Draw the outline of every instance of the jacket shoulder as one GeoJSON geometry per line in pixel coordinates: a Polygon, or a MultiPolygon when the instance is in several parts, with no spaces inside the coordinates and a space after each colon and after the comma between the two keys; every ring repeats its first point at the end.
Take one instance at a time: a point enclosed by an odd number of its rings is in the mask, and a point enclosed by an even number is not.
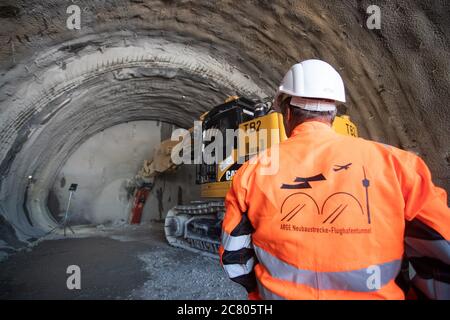
{"type": "Polygon", "coordinates": [[[421,158],[416,154],[410,151],[403,150],[397,147],[387,144],[380,142],[369,140],[363,138],[345,137],[347,143],[354,142],[358,143],[358,144],[363,146],[374,151],[390,157],[399,161],[409,161],[419,159],[417,158],[421,158]],[[347,141],[351,139],[353,141],[347,141]]]}

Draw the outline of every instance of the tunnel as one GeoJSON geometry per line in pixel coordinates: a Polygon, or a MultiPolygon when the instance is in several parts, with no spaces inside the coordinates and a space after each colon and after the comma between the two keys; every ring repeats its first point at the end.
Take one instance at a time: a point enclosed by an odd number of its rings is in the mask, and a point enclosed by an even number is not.
{"type": "MultiPolygon", "coordinates": [[[[1,0],[0,5],[0,73],[0,241],[5,250],[10,247],[17,248],[41,237],[56,226],[64,209],[68,184],[78,182],[80,187],[76,205],[80,212],[78,222],[101,224],[111,217],[125,219],[130,200],[127,183],[156,146],[176,128],[190,128],[203,113],[234,95],[258,99],[273,97],[284,74],[295,62],[315,58],[327,61],[339,71],[346,85],[347,103],[339,106],[339,111],[349,115],[358,128],[360,136],[411,151],[423,157],[431,169],[435,184],[450,190],[450,117],[447,104],[450,100],[449,39],[450,21],[447,1],[385,1],[355,0],[333,1],[255,0],[249,1],[127,0],[75,1],[1,0]],[[381,29],[369,29],[367,8],[375,3],[381,7],[381,29]],[[71,13],[67,8],[75,3],[80,9],[80,28],[70,28],[71,13]]],[[[169,191],[160,191],[166,198],[158,201],[155,191],[147,219],[163,219],[166,212],[158,212],[159,202],[164,201],[164,211],[179,201],[186,202],[198,196],[192,186],[196,172],[186,169],[160,181],[159,187],[166,184],[169,191]]]]}

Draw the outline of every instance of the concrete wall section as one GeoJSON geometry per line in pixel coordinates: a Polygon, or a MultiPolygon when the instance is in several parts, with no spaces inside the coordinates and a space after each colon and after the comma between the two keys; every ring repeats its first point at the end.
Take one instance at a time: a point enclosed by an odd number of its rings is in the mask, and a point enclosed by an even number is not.
{"type": "MultiPolygon", "coordinates": [[[[78,183],[78,189],[72,199],[70,210],[70,219],[72,224],[83,223],[101,224],[108,223],[124,223],[128,221],[133,199],[133,188],[131,180],[137,173],[145,159],[150,159],[154,149],[158,146],[161,140],[161,130],[166,139],[171,126],[155,121],[134,121],[111,127],[91,137],[75,151],[64,165],[58,174],[49,196],[48,205],[53,216],[59,220],[64,214],[69,194],[68,189],[71,183],[78,183]]],[[[180,168],[176,173],[163,175],[157,178],[154,188],[148,199],[143,216],[143,220],[156,220],[164,218],[167,210],[180,202],[192,200],[198,195],[190,184],[195,184],[195,167],[180,168]]]]}

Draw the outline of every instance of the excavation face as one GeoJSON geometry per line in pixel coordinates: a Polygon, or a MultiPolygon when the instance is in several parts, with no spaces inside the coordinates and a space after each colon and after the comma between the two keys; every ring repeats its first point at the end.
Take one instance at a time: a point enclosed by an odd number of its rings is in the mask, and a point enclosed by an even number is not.
{"type": "MultiPolygon", "coordinates": [[[[341,1],[334,3],[326,1],[215,2],[131,1],[84,1],[81,10],[81,30],[72,30],[67,27],[67,8],[72,1],[9,1],[1,7],[0,88],[0,201],[2,237],[9,243],[41,235],[52,228],[67,196],[61,193],[78,175],[91,189],[83,195],[80,182],[79,206],[90,212],[88,222],[101,223],[101,208],[127,203],[126,176],[140,165],[160,139],[163,125],[187,128],[203,113],[234,94],[260,98],[273,95],[284,74],[293,63],[310,58],[320,58],[334,65],[342,75],[347,87],[347,105],[339,107],[352,117],[363,137],[398,146],[420,154],[430,166],[437,184],[449,190],[450,117],[445,106],[450,99],[448,16],[443,16],[445,1],[433,2],[433,6],[412,4],[408,1],[391,1],[382,8],[382,30],[370,30],[366,28],[368,2],[341,1]],[[85,157],[95,147],[104,146],[107,153],[91,159],[85,157]],[[117,134],[122,131],[131,138],[128,147],[117,134]],[[88,202],[89,195],[95,194],[96,201],[88,202]],[[92,178],[80,177],[90,172],[92,178]],[[147,142],[144,138],[146,131],[149,127],[147,142]]],[[[185,172],[185,176],[172,177],[170,187],[177,198],[179,188],[186,190],[194,172],[185,172]]]]}

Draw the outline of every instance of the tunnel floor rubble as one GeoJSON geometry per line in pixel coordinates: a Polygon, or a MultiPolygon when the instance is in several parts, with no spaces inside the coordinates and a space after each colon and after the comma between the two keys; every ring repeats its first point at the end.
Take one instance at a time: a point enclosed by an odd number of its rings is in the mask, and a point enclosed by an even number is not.
{"type": "Polygon", "coordinates": [[[194,299],[246,299],[246,294],[244,289],[228,280],[217,260],[179,249],[171,247],[165,242],[162,223],[150,223],[140,226],[122,226],[74,227],[75,236],[69,230],[66,239],[61,235],[50,234],[33,246],[14,255],[0,263],[0,299],[194,299]],[[69,276],[66,272],[69,265],[78,265],[81,271],[81,290],[68,290],[66,283],[69,276]]]}

